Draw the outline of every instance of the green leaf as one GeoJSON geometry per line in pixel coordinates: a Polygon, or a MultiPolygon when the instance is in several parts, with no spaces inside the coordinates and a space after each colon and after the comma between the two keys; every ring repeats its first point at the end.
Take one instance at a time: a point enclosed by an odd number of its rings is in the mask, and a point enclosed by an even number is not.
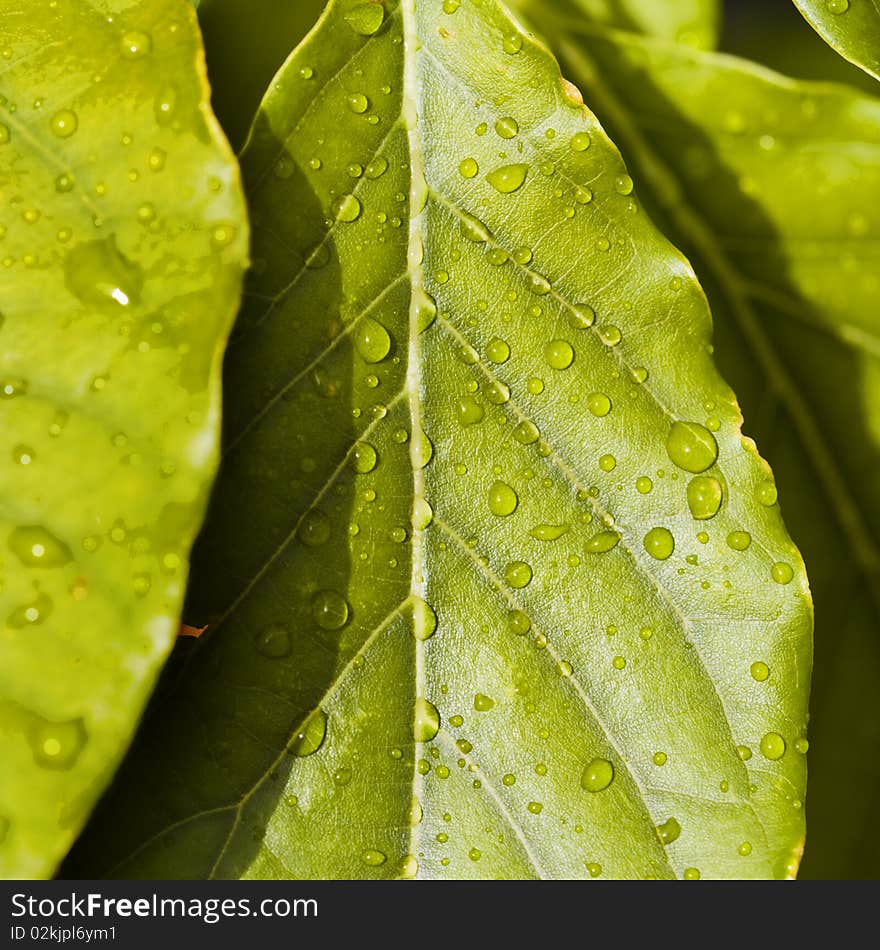
{"type": "Polygon", "coordinates": [[[291,51],[316,22],[325,5],[325,0],[290,0],[282,4],[275,0],[202,0],[196,3],[205,46],[209,75],[212,87],[212,105],[236,151],[242,146],[268,83],[291,51]]]}
{"type": "Polygon", "coordinates": [[[0,0],[0,25],[5,47],[0,88],[0,252],[4,273],[0,298],[0,421],[7,443],[0,467],[3,651],[0,686],[0,877],[51,876],[120,761],[157,673],[176,636],[190,544],[200,524],[217,456],[220,355],[240,291],[247,236],[243,197],[234,160],[209,113],[195,15],[183,0],[159,0],[151,4],[64,2],[22,14],[21,3],[0,0]]]}
{"type": "Polygon", "coordinates": [[[795,5],[820,36],[842,56],[876,78],[880,79],[880,11],[875,0],[794,0],[795,5]]]}
{"type": "MultiPolygon", "coordinates": [[[[717,44],[721,23],[721,0],[603,0],[542,0],[541,4],[554,12],[563,7],[570,15],[581,17],[592,23],[608,28],[627,30],[676,41],[699,48],[712,48],[717,44]]],[[[535,22],[540,27],[540,15],[535,22]]]]}
{"type": "Polygon", "coordinates": [[[874,701],[880,666],[880,490],[875,474],[880,459],[878,398],[880,289],[876,279],[877,218],[873,210],[880,197],[880,102],[842,86],[796,82],[732,57],[697,53],[672,45],[566,23],[555,32],[568,74],[578,82],[635,167],[633,173],[654,218],[689,255],[710,298],[716,327],[718,360],[744,403],[747,428],[771,458],[785,503],[785,518],[809,565],[817,610],[817,675],[811,722],[811,784],[807,868],[816,876],[875,876],[880,871],[874,815],[880,790],[874,763],[880,753],[880,722],[874,701]]]}
{"type": "Polygon", "coordinates": [[[706,300],[686,261],[659,235],[642,210],[618,153],[547,53],[521,33],[495,0],[376,4],[336,2],[272,84],[242,162],[256,226],[254,274],[226,370],[229,411],[224,467],[196,561],[190,619],[212,624],[149,723],[70,873],[147,876],[352,877],[781,877],[792,873],[802,836],[803,754],[812,611],[801,560],[783,528],[769,471],[740,431],[740,409],[711,364],[706,300]]]}

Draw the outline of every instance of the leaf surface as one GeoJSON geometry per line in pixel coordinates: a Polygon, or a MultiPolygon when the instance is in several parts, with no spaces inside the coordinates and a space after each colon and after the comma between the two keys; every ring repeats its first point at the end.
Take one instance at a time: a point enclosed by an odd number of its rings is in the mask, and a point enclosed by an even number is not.
{"type": "MultiPolygon", "coordinates": [[[[698,48],[712,48],[717,43],[721,22],[721,4],[719,0],[629,0],[555,0],[546,6],[556,14],[562,8],[574,16],[579,16],[599,26],[636,32],[680,42],[698,48]]],[[[535,24],[540,26],[539,15],[535,24]]]]}
{"type": "Polygon", "coordinates": [[[842,56],[876,78],[880,79],[880,8],[875,0],[794,0],[795,5],[820,36],[842,56]]]}
{"type": "Polygon", "coordinates": [[[694,263],[711,302],[716,328],[716,357],[744,404],[748,431],[766,451],[777,474],[787,522],[808,563],[817,612],[817,667],[811,722],[809,821],[805,870],[818,877],[874,877],[878,873],[876,807],[880,784],[876,766],[880,722],[873,698],[880,669],[880,556],[880,492],[875,475],[880,455],[878,404],[878,345],[877,220],[872,210],[880,198],[880,102],[843,86],[793,81],[744,61],[560,20],[552,33],[561,47],[566,70],[580,85],[635,167],[633,173],[653,216],[694,263]]]}
{"type": "Polygon", "coordinates": [[[0,88],[0,255],[4,269],[0,299],[0,424],[7,440],[0,468],[3,652],[0,689],[0,877],[51,876],[119,761],[177,630],[190,544],[200,524],[219,444],[219,359],[240,291],[247,239],[243,198],[234,160],[208,110],[195,15],[182,0],[139,4],[67,0],[32,11],[7,0],[0,1],[0,33],[5,37],[0,88]]]}
{"type": "Polygon", "coordinates": [[[532,43],[496,2],[347,3],[336,2],[272,84],[242,162],[256,226],[254,276],[225,371],[229,405],[224,469],[198,553],[188,621],[211,624],[151,721],[77,859],[78,873],[230,877],[769,877],[790,875],[804,827],[789,798],[803,796],[804,758],[797,750],[805,720],[812,612],[800,557],[783,529],[770,472],[741,433],[739,407],[711,364],[706,300],[688,265],[647,220],[615,148],[544,49],[532,43]]]}

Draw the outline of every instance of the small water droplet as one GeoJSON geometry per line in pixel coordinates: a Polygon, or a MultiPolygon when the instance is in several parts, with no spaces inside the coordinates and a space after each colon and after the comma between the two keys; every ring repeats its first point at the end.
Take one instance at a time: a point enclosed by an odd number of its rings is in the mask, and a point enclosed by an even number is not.
{"type": "Polygon", "coordinates": [[[762,755],[769,760],[777,760],[783,757],[786,750],[786,744],[784,738],[779,734],[775,732],[769,732],[761,739],[759,747],[762,755]]]}
{"type": "Polygon", "coordinates": [[[139,300],[143,284],[143,274],[138,266],[120,252],[114,235],[107,238],[80,243],[67,252],[64,263],[65,287],[84,304],[110,312],[118,312],[139,300]]]}
{"type": "Polygon", "coordinates": [[[351,223],[358,219],[361,214],[362,208],[361,203],[357,197],[351,194],[344,194],[337,197],[334,201],[332,207],[332,211],[334,218],[338,221],[346,223],[351,223]]]}
{"type": "Polygon", "coordinates": [[[751,854],[752,850],[752,846],[750,842],[744,841],[739,845],[737,849],[740,856],[747,856],[751,854]]]}
{"type": "Polygon", "coordinates": [[[87,741],[88,736],[83,719],[79,718],[58,722],[43,720],[40,716],[29,731],[28,737],[35,762],[41,767],[49,769],[66,770],[74,765],[87,741]]]}
{"type": "Polygon", "coordinates": [[[558,339],[552,341],[545,346],[544,351],[545,360],[550,367],[554,369],[561,370],[567,369],[572,363],[574,359],[574,351],[571,345],[565,340],[558,339]]]}
{"type": "Polygon", "coordinates": [[[571,149],[576,152],[582,152],[590,148],[591,142],[591,138],[588,132],[584,131],[581,131],[572,136],[569,144],[571,149]]]}
{"type": "Polygon", "coordinates": [[[472,179],[478,174],[479,168],[477,161],[473,158],[469,157],[462,160],[458,166],[458,170],[462,177],[468,179],[472,179]]]}
{"type": "Polygon", "coordinates": [[[587,407],[590,413],[597,417],[604,417],[611,411],[612,403],[609,397],[603,393],[591,393],[587,398],[587,407]]]}
{"type": "Polygon", "coordinates": [[[486,348],[486,354],[490,361],[497,364],[502,364],[508,360],[510,356],[510,345],[505,341],[496,337],[490,341],[486,348]]]}
{"type": "Polygon", "coordinates": [[[461,426],[470,426],[482,422],[484,415],[484,411],[481,405],[471,396],[465,396],[460,399],[456,405],[456,417],[461,426]]]}
{"type": "Polygon", "coordinates": [[[840,15],[845,13],[848,11],[850,4],[850,0],[826,0],[826,6],[829,12],[834,15],[840,15]]]}
{"type": "Polygon", "coordinates": [[[770,670],[768,665],[761,661],[756,661],[750,665],[750,673],[753,679],[759,682],[763,682],[767,680],[770,674],[770,670]]]}
{"type": "Polygon", "coordinates": [[[490,697],[481,693],[477,693],[474,697],[473,708],[479,712],[488,712],[494,707],[495,701],[490,697]]]}
{"type": "Polygon", "coordinates": [[[529,617],[522,610],[513,610],[508,613],[508,627],[513,634],[520,636],[527,634],[530,630],[532,625],[529,617]]]}
{"type": "Polygon", "coordinates": [[[67,545],[44,527],[37,525],[19,526],[13,529],[8,538],[8,545],[10,549],[26,567],[56,568],[66,564],[73,557],[67,545]]]}
{"type": "Polygon", "coordinates": [[[387,859],[386,853],[376,849],[366,849],[361,852],[361,861],[366,865],[373,867],[377,867],[383,865],[387,859]]]}
{"type": "Polygon", "coordinates": [[[521,51],[523,44],[523,37],[518,33],[512,33],[504,36],[503,43],[503,48],[504,52],[510,55],[515,55],[521,51]]]}
{"type": "Polygon", "coordinates": [[[315,509],[311,509],[304,516],[298,532],[298,537],[306,546],[315,547],[325,543],[329,540],[331,533],[331,526],[328,518],[321,512],[315,509]]]}
{"type": "Polygon", "coordinates": [[[518,134],[519,130],[518,124],[514,118],[507,116],[497,120],[495,124],[495,131],[501,138],[510,139],[514,137],[518,134]]]}
{"type": "Polygon", "coordinates": [[[148,55],[152,49],[152,40],[150,34],[140,31],[128,31],[121,37],[120,46],[123,57],[129,59],[137,59],[148,55]]]}
{"type": "Polygon", "coordinates": [[[540,436],[540,432],[535,424],[529,420],[523,420],[514,428],[513,433],[514,439],[524,445],[530,445],[537,441],[540,436]]]}
{"type": "Polygon", "coordinates": [[[629,195],[633,190],[633,182],[630,176],[626,174],[624,174],[615,178],[614,187],[617,192],[622,195],[629,195]]]}
{"type": "Polygon", "coordinates": [[[78,116],[72,110],[64,109],[55,113],[51,119],[50,124],[50,128],[53,134],[60,138],[67,138],[73,135],[76,131],[78,127],[78,116]]]}
{"type": "Polygon", "coordinates": [[[581,787],[586,790],[595,793],[605,790],[610,786],[614,778],[614,768],[611,762],[603,758],[594,758],[583,770],[580,781],[581,787]]]}
{"type": "Polygon", "coordinates": [[[370,473],[375,468],[378,463],[378,454],[373,446],[366,442],[357,442],[352,453],[352,466],[355,472],[362,474],[370,473]]]}
{"type": "Polygon", "coordinates": [[[756,493],[759,501],[762,505],[769,507],[776,504],[778,496],[777,488],[773,482],[769,481],[763,481],[757,487],[756,493]]]}
{"type": "Polygon", "coordinates": [[[666,764],[668,758],[665,752],[659,751],[654,753],[653,757],[653,761],[656,766],[661,767],[666,764]]]}
{"type": "Polygon", "coordinates": [[[620,542],[620,536],[616,531],[610,530],[600,532],[589,539],[586,543],[585,548],[588,553],[605,553],[612,550],[620,542]]]}
{"type": "Polygon", "coordinates": [[[775,562],[771,569],[771,577],[777,583],[783,585],[790,583],[794,575],[791,565],[785,562],[775,562]]]}
{"type": "Polygon", "coordinates": [[[540,524],[529,530],[529,535],[538,540],[547,542],[557,540],[570,530],[568,524],[540,524]]]}
{"type": "Polygon", "coordinates": [[[743,551],[747,550],[751,543],[751,536],[747,531],[738,530],[728,534],[726,541],[727,544],[732,550],[743,551]]]}

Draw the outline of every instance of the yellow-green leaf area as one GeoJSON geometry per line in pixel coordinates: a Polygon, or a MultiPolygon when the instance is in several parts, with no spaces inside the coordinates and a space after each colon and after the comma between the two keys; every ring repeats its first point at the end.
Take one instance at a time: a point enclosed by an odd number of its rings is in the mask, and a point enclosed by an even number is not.
{"type": "Polygon", "coordinates": [[[280,72],[265,98],[242,162],[255,225],[253,277],[227,364],[228,432],[223,470],[195,563],[190,622],[211,624],[187,663],[186,678],[144,732],[141,754],[127,765],[76,866],[126,876],[390,878],[408,855],[418,855],[418,878],[681,878],[697,867],[702,877],[786,877],[804,828],[789,795],[804,793],[804,756],[742,761],[736,749],[773,732],[792,742],[804,723],[810,655],[811,606],[803,566],[774,506],[756,498],[770,472],[740,431],[740,408],[712,364],[707,301],[687,262],[654,228],[615,146],[545,52],[494,0],[385,2],[382,26],[368,37],[350,27],[353,0],[336,0],[280,72]],[[710,520],[694,519],[687,501],[692,469],[724,486],[724,504],[710,520]],[[311,620],[312,599],[332,589],[349,605],[345,625],[326,631],[311,620]],[[309,756],[291,757],[285,750],[317,709],[327,716],[322,744],[309,756]],[[358,329],[367,317],[386,328],[388,355],[371,363],[357,349],[358,329]],[[278,624],[289,632],[290,654],[267,657],[254,648],[254,637],[278,624]],[[485,175],[511,165],[528,166],[519,188],[499,191],[485,175]],[[378,156],[388,161],[384,175],[351,179],[350,165],[365,166],[378,156]],[[342,194],[356,197],[361,213],[347,221],[335,212],[342,194]],[[725,538],[744,529],[755,539],[747,551],[732,552],[725,538]],[[748,665],[761,659],[775,671],[768,683],[754,681],[748,665]],[[790,583],[774,582],[773,564],[792,566],[790,583]],[[347,107],[354,94],[369,104],[361,113],[347,107]],[[747,861],[736,850],[743,840],[754,845],[747,861]],[[678,834],[657,832],[674,817],[678,834]],[[466,159],[481,173],[461,174],[466,159]]]}
{"type": "Polygon", "coordinates": [[[876,78],[880,79],[880,10],[874,0],[793,0],[798,9],[820,36],[842,56],[876,78]]]}
{"type": "Polygon", "coordinates": [[[73,0],[27,5],[2,0],[0,7],[3,59],[0,81],[0,315],[0,422],[7,441],[0,464],[0,612],[3,645],[0,675],[0,877],[51,877],[125,751],[146,699],[177,633],[192,540],[198,529],[216,466],[219,437],[220,354],[236,308],[246,256],[247,226],[236,164],[209,111],[195,14],[184,0],[159,0],[146,4],[73,0]]]}

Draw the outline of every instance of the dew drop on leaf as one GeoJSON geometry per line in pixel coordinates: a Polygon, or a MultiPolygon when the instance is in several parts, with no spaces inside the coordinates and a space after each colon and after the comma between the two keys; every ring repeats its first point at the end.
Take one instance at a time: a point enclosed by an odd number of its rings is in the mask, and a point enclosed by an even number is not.
{"type": "Polygon", "coordinates": [[[254,643],[258,652],[265,657],[275,659],[289,656],[292,650],[292,642],[288,629],[280,624],[271,624],[263,630],[258,632],[254,638],[254,643]]]}
{"type": "Polygon", "coordinates": [[[382,3],[372,2],[364,2],[354,6],[345,14],[344,19],[355,33],[364,36],[371,36],[378,32],[384,21],[385,11],[382,3]]]}
{"type": "Polygon", "coordinates": [[[482,693],[477,693],[474,697],[473,708],[479,712],[488,712],[494,707],[495,701],[488,696],[482,693]]]}
{"type": "Polygon", "coordinates": [[[584,131],[574,134],[570,140],[570,146],[573,151],[578,152],[582,152],[588,149],[591,144],[591,138],[588,132],[584,131]]]}
{"type": "Polygon", "coordinates": [[[484,417],[484,411],[481,405],[471,396],[464,396],[456,403],[456,417],[462,426],[470,426],[480,423],[484,417]]]}
{"type": "Polygon", "coordinates": [[[362,317],[358,324],[355,333],[355,345],[360,356],[368,363],[379,363],[387,357],[391,349],[391,338],[386,328],[377,321],[369,317],[362,317]]]}
{"type": "Polygon", "coordinates": [[[762,737],[760,744],[760,750],[762,755],[769,760],[777,760],[783,757],[786,750],[786,744],[784,738],[779,734],[775,732],[769,732],[762,737]]]}
{"type": "Polygon", "coordinates": [[[680,468],[686,471],[698,474],[703,472],[716,462],[718,451],[717,444],[711,432],[699,423],[676,421],[672,426],[666,440],[666,450],[671,461],[680,468]]]}
{"type": "Polygon", "coordinates": [[[678,839],[681,833],[681,825],[675,817],[671,817],[657,826],[658,834],[662,843],[665,845],[671,844],[678,839]]]}
{"type": "Polygon", "coordinates": [[[152,49],[152,39],[149,34],[141,31],[128,31],[121,37],[120,44],[121,52],[124,58],[131,59],[136,59],[141,58],[149,54],[152,49]]]}
{"type": "Polygon", "coordinates": [[[334,590],[324,589],[315,593],[311,601],[312,618],[321,629],[330,631],[341,629],[347,622],[349,618],[349,607],[344,597],[334,590]]]}
{"type": "Polygon", "coordinates": [[[776,562],[771,569],[771,578],[777,583],[783,585],[787,584],[792,580],[794,575],[792,567],[787,562],[776,562]]]}
{"type": "Polygon", "coordinates": [[[436,632],[437,622],[437,617],[433,608],[423,599],[413,594],[411,600],[412,627],[415,638],[422,641],[429,639],[436,632]]]}
{"type": "Polygon", "coordinates": [[[688,506],[693,517],[698,520],[705,520],[713,518],[719,510],[723,499],[723,489],[719,480],[711,476],[697,476],[690,480],[687,489],[687,496],[688,506]]]}
{"type": "Polygon", "coordinates": [[[596,758],[587,764],[582,773],[580,781],[581,787],[587,791],[595,793],[605,790],[610,786],[614,778],[614,768],[611,762],[603,758],[596,758]]]}
{"type": "Polygon", "coordinates": [[[616,531],[610,530],[597,533],[586,542],[585,548],[588,553],[605,553],[616,547],[620,540],[620,536],[616,531]]]}
{"type": "Polygon", "coordinates": [[[87,741],[87,734],[82,717],[66,721],[56,722],[39,719],[27,733],[35,762],[42,767],[48,769],[66,770],[74,765],[87,741]]]}
{"type": "Polygon", "coordinates": [[[440,717],[437,708],[429,701],[423,697],[418,697],[415,702],[414,719],[414,737],[417,742],[428,742],[435,738],[439,730],[440,724],[440,717]]]}
{"type": "Polygon", "coordinates": [[[545,346],[544,353],[545,359],[547,363],[551,368],[559,370],[567,369],[572,363],[574,359],[574,351],[571,345],[565,340],[558,339],[552,341],[545,346]]]}
{"type": "Polygon", "coordinates": [[[375,468],[378,463],[378,455],[374,447],[370,444],[366,442],[358,442],[355,446],[352,455],[352,466],[355,472],[362,474],[370,473],[375,468]]]}
{"type": "Polygon", "coordinates": [[[44,527],[36,525],[14,527],[8,538],[8,545],[10,549],[26,567],[57,568],[71,560],[72,555],[68,546],[44,527]]]}
{"type": "Polygon", "coordinates": [[[673,552],[675,545],[674,538],[670,531],[664,527],[655,527],[647,532],[643,540],[643,544],[645,549],[650,556],[657,560],[665,560],[669,558],[673,552]]]}
{"type": "Polygon", "coordinates": [[[53,134],[60,138],[67,138],[73,135],[77,131],[78,125],[78,116],[72,110],[64,109],[55,113],[52,117],[50,123],[50,128],[53,134]]]}
{"type": "Polygon", "coordinates": [[[533,576],[531,567],[528,563],[521,561],[514,561],[507,564],[504,573],[504,577],[511,588],[520,589],[526,587],[531,581],[533,576]]]}
{"type": "Polygon", "coordinates": [[[751,664],[750,669],[750,673],[753,679],[758,682],[763,682],[767,680],[770,674],[770,670],[768,665],[762,661],[756,661],[751,664]]]}
{"type": "Polygon", "coordinates": [[[327,726],[327,717],[323,710],[317,709],[305,721],[288,746],[288,751],[298,757],[305,757],[313,754],[318,751],[325,739],[327,726]]]}
{"type": "Polygon", "coordinates": [[[604,417],[611,411],[612,405],[610,398],[605,393],[591,393],[587,398],[587,407],[591,414],[597,417],[604,417]]]}
{"type": "Polygon", "coordinates": [[[728,546],[732,549],[738,551],[744,551],[748,549],[751,543],[751,536],[747,531],[737,530],[728,534],[726,541],[728,546]]]}
{"type": "Polygon", "coordinates": [[[361,861],[366,865],[372,867],[377,867],[382,865],[386,862],[387,858],[385,853],[377,849],[365,849],[361,854],[361,861]]]}
{"type": "Polygon", "coordinates": [[[467,179],[472,179],[477,175],[479,168],[477,161],[470,157],[469,157],[462,160],[459,164],[458,169],[461,176],[467,179]]]}
{"type": "Polygon", "coordinates": [[[526,179],[528,171],[528,165],[522,162],[498,167],[487,174],[486,179],[491,186],[500,193],[507,194],[514,192],[522,186],[526,179]]]}

